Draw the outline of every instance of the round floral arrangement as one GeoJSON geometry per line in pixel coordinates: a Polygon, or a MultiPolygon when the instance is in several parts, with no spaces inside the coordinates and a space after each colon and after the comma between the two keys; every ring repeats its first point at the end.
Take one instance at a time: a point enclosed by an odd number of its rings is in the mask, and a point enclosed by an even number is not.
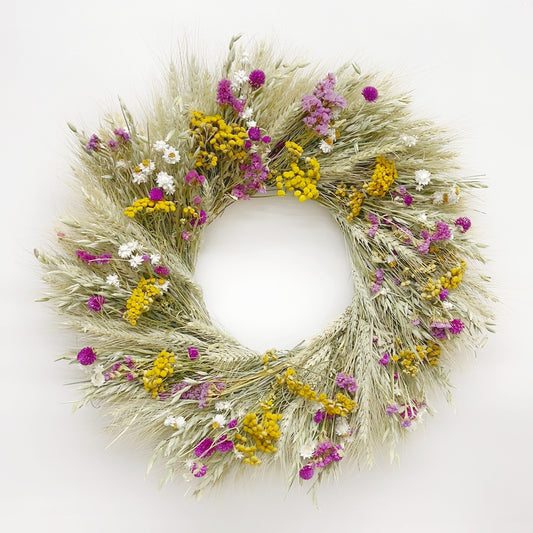
{"type": "Polygon", "coordinates": [[[362,74],[357,66],[348,63],[333,74],[286,62],[264,46],[250,53],[232,41],[226,62],[214,73],[192,58],[179,71],[171,65],[166,85],[145,117],[136,120],[123,105],[119,114],[108,116],[94,135],[71,128],[79,141],[74,171],[86,206],[65,219],[52,252],[37,252],[50,288],[45,298],[63,313],[65,323],[83,333],[84,341],[64,358],[84,371],[82,402],[107,405],[116,432],[131,431],[155,443],[154,459],[164,459],[170,476],[182,472],[199,491],[235,471],[253,471],[279,463],[289,478],[311,483],[338,469],[345,456],[371,465],[373,449],[386,443],[393,448],[430,410],[428,391],[448,388],[447,372],[459,352],[472,351],[481,345],[491,324],[487,278],[482,273],[483,254],[471,236],[466,199],[480,183],[459,174],[447,135],[428,121],[411,118],[408,97],[396,93],[387,78],[362,74]],[[354,294],[351,305],[319,335],[291,349],[256,353],[214,326],[193,275],[204,230],[234,202],[251,201],[258,195],[295,196],[299,202],[316,201],[329,211],[345,238],[352,267],[354,294]]]}

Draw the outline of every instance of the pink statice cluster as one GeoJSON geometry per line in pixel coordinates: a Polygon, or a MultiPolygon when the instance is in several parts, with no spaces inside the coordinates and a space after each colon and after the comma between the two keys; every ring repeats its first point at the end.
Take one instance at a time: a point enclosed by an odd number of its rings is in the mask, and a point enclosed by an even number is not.
{"type": "Polygon", "coordinates": [[[371,290],[373,293],[377,293],[380,291],[382,284],[384,275],[384,272],[381,268],[375,271],[375,283],[372,285],[371,290]]]}
{"type": "Polygon", "coordinates": [[[215,451],[219,451],[223,453],[227,452],[232,450],[234,446],[232,441],[224,434],[215,441],[208,437],[204,439],[198,443],[194,450],[195,455],[199,458],[207,458],[211,456],[215,451]]]}
{"type": "Polygon", "coordinates": [[[217,103],[222,106],[225,105],[229,105],[239,114],[243,112],[246,101],[238,98],[234,95],[231,86],[231,81],[225,78],[219,81],[217,91],[217,103]]]}
{"type": "Polygon", "coordinates": [[[449,322],[432,322],[430,325],[432,334],[435,339],[443,340],[447,338],[446,331],[453,335],[457,335],[461,333],[465,327],[463,322],[459,319],[454,319],[449,322]]]}
{"type": "Polygon", "coordinates": [[[128,381],[132,381],[135,379],[132,373],[135,371],[136,367],[131,357],[127,356],[123,362],[118,362],[113,365],[110,370],[104,373],[104,377],[105,381],[109,381],[118,377],[122,375],[122,372],[125,372],[126,377],[128,381]]]}
{"type": "Polygon", "coordinates": [[[379,218],[373,213],[368,213],[367,217],[368,219],[371,223],[372,224],[370,229],[368,230],[367,235],[372,238],[375,236],[379,227],[379,218]]]}
{"type": "Polygon", "coordinates": [[[421,254],[428,254],[430,246],[432,242],[448,240],[452,237],[451,231],[449,227],[446,223],[438,220],[435,224],[437,230],[432,234],[425,230],[422,230],[420,235],[423,241],[417,248],[421,254]]]}
{"type": "Polygon", "coordinates": [[[112,258],[112,254],[102,254],[97,256],[82,250],[76,250],[76,256],[86,263],[91,265],[100,264],[108,264],[112,258]]]}
{"type": "Polygon", "coordinates": [[[346,108],[346,102],[344,98],[333,90],[335,86],[336,82],[334,74],[329,73],[327,77],[317,83],[312,94],[304,95],[302,99],[302,109],[308,114],[304,119],[304,124],[319,135],[324,136],[329,135],[330,124],[340,110],[346,108]]]}
{"type": "Polygon", "coordinates": [[[269,173],[267,168],[263,163],[261,156],[257,153],[252,153],[250,157],[250,163],[241,163],[240,168],[243,174],[244,183],[239,184],[234,187],[232,192],[235,197],[239,199],[249,199],[251,194],[262,193],[266,192],[266,183],[269,173]]]}
{"type": "Polygon", "coordinates": [[[326,467],[331,463],[341,461],[343,448],[341,445],[335,445],[329,441],[324,441],[319,444],[313,453],[311,461],[302,468],[299,472],[300,477],[305,480],[309,480],[313,477],[315,469],[322,469],[326,467]]]}
{"type": "Polygon", "coordinates": [[[355,393],[358,387],[356,381],[354,377],[341,372],[337,374],[336,379],[336,385],[340,388],[344,389],[352,394],[355,393]]]}
{"type": "Polygon", "coordinates": [[[225,384],[219,381],[212,382],[207,381],[194,385],[190,386],[190,384],[186,382],[181,382],[174,385],[171,392],[171,395],[180,394],[180,399],[194,400],[198,401],[198,407],[201,409],[207,406],[209,398],[217,395],[226,388],[225,384]]]}

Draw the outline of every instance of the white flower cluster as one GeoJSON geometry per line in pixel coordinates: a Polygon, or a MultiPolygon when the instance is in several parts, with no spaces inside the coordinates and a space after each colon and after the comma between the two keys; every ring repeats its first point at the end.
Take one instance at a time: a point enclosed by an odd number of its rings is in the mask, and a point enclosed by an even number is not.
{"type": "Polygon", "coordinates": [[[168,427],[173,427],[173,428],[178,430],[182,429],[186,425],[186,421],[184,417],[182,416],[175,417],[173,416],[168,416],[164,421],[164,425],[168,427]]]}
{"type": "Polygon", "coordinates": [[[150,160],[146,159],[141,162],[134,168],[132,178],[133,183],[137,184],[146,183],[148,176],[152,174],[155,169],[155,164],[150,160]]]}
{"type": "Polygon", "coordinates": [[[181,160],[181,157],[179,153],[173,146],[169,145],[163,140],[158,140],[153,146],[154,150],[163,154],[163,160],[167,163],[172,165],[175,164],[181,160]]]}
{"type": "Polygon", "coordinates": [[[429,184],[431,180],[431,174],[428,170],[422,169],[420,170],[415,171],[415,182],[417,183],[416,190],[420,191],[425,186],[429,184]]]}

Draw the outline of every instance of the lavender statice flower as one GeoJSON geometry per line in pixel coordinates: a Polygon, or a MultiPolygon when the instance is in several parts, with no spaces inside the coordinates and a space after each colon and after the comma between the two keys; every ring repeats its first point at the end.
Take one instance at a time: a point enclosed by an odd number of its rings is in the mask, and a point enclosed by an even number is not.
{"type": "Polygon", "coordinates": [[[231,81],[227,79],[223,79],[219,81],[217,92],[217,103],[222,106],[223,105],[229,105],[236,111],[240,114],[244,109],[245,104],[246,104],[245,100],[240,100],[235,97],[232,91],[231,86],[231,81]]]}
{"type": "Polygon", "coordinates": [[[336,385],[340,388],[344,389],[351,393],[355,393],[358,387],[355,378],[351,376],[345,374],[341,372],[337,374],[336,379],[336,385]]]}
{"type": "Polygon", "coordinates": [[[125,130],[122,128],[117,128],[115,129],[114,130],[114,134],[118,137],[122,139],[124,143],[128,143],[131,139],[129,133],[125,130]]]}
{"type": "Polygon", "coordinates": [[[371,290],[374,293],[378,293],[381,288],[381,287],[383,280],[384,273],[383,269],[379,268],[381,269],[376,270],[375,275],[376,282],[372,285],[371,290]]]}
{"type": "Polygon", "coordinates": [[[94,133],[90,138],[85,148],[86,148],[87,151],[94,151],[98,150],[100,144],[100,140],[98,136],[94,133]]]}

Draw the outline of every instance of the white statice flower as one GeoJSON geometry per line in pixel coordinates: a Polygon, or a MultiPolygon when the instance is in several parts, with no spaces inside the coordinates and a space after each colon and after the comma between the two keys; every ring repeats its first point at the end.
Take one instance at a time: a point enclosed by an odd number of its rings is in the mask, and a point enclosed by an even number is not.
{"type": "Polygon", "coordinates": [[[219,428],[220,427],[224,427],[226,424],[226,420],[223,414],[218,414],[213,417],[213,422],[212,420],[213,427],[219,428]]]}
{"type": "Polygon", "coordinates": [[[315,444],[311,442],[310,442],[303,445],[300,450],[300,455],[303,459],[307,459],[311,458],[314,452],[315,448],[315,444]]]}
{"type": "Polygon", "coordinates": [[[157,185],[162,189],[168,194],[174,194],[175,188],[174,178],[166,172],[162,171],[157,174],[156,181],[157,185]]]}
{"type": "Polygon", "coordinates": [[[418,140],[418,138],[417,137],[412,135],[402,134],[399,139],[402,144],[403,144],[407,147],[413,147],[417,144],[418,140]]]}
{"type": "Polygon", "coordinates": [[[105,382],[104,369],[103,365],[99,364],[98,364],[93,367],[93,372],[91,377],[91,381],[94,386],[98,387],[102,386],[105,382]]]}
{"type": "Polygon", "coordinates": [[[167,148],[168,147],[167,143],[163,140],[159,140],[155,142],[153,146],[153,149],[158,152],[164,152],[167,148]]]}
{"type": "Polygon", "coordinates": [[[174,164],[180,161],[181,157],[179,153],[175,148],[171,146],[167,146],[165,150],[163,155],[163,159],[166,163],[170,164],[174,164]]]}
{"type": "Polygon", "coordinates": [[[425,169],[422,169],[415,171],[415,181],[417,184],[416,190],[422,190],[422,188],[430,183],[431,179],[431,173],[425,169]]]}
{"type": "Polygon", "coordinates": [[[350,433],[350,427],[347,421],[343,418],[337,418],[335,422],[335,433],[339,436],[348,436],[350,433]]]}
{"type": "Polygon", "coordinates": [[[119,257],[123,258],[125,259],[130,257],[134,251],[138,250],[140,245],[136,240],[133,240],[129,242],[124,244],[123,244],[119,247],[118,252],[119,257]]]}
{"type": "Polygon", "coordinates": [[[319,143],[319,149],[324,153],[329,153],[332,151],[333,147],[333,145],[329,143],[322,139],[319,143]]]}
{"type": "Polygon", "coordinates": [[[241,115],[241,116],[244,120],[251,119],[251,118],[253,115],[253,108],[248,106],[246,107],[245,107],[241,115]]]}
{"type": "Polygon", "coordinates": [[[230,409],[231,407],[231,405],[229,401],[222,401],[215,403],[215,410],[220,412],[221,411],[225,411],[230,409]]]}
{"type": "Polygon", "coordinates": [[[107,276],[105,282],[107,285],[112,286],[119,288],[120,286],[119,278],[117,274],[111,274],[107,276]]]}
{"type": "Polygon", "coordinates": [[[129,261],[130,265],[132,268],[136,268],[142,264],[144,260],[143,259],[143,255],[141,254],[135,254],[130,257],[129,261]]]}
{"type": "Polygon", "coordinates": [[[172,427],[177,430],[180,430],[184,428],[186,424],[186,419],[182,416],[175,417],[173,416],[169,416],[164,420],[164,425],[168,427],[172,427]]]}
{"type": "Polygon", "coordinates": [[[157,253],[154,253],[150,255],[150,260],[152,264],[152,265],[156,266],[160,264],[161,260],[161,255],[157,253]]]}
{"type": "Polygon", "coordinates": [[[234,85],[238,88],[239,88],[245,83],[248,81],[248,75],[245,70],[239,70],[234,73],[234,85]]]}
{"type": "Polygon", "coordinates": [[[257,122],[254,120],[251,120],[247,121],[247,126],[248,128],[252,128],[257,126],[257,122]]]}

